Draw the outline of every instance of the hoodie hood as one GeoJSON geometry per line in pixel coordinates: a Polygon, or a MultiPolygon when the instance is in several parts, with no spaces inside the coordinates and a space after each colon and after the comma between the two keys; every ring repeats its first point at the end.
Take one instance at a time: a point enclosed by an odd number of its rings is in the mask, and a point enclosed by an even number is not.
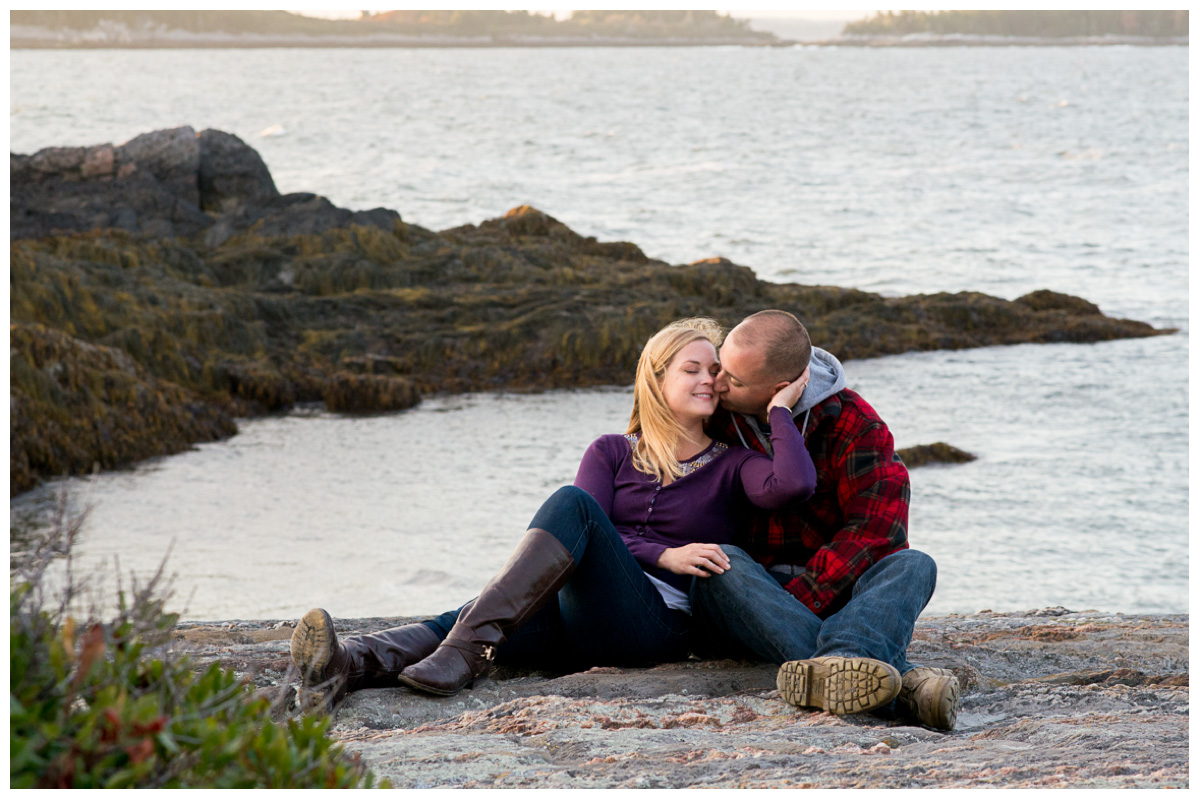
{"type": "Polygon", "coordinates": [[[818,347],[813,347],[810,363],[810,379],[796,406],[793,407],[792,412],[794,418],[809,410],[846,387],[845,371],[839,360],[832,354],[818,347]]]}

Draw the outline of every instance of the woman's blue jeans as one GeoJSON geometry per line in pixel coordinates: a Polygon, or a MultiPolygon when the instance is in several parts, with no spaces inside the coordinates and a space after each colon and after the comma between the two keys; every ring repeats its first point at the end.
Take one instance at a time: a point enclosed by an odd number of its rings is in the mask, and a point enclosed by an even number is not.
{"type": "MultiPolygon", "coordinates": [[[[562,590],[497,650],[497,663],[568,671],[598,666],[634,666],[680,660],[688,657],[690,620],[686,613],[669,609],[600,506],[587,492],[571,485],[559,489],[544,503],[528,526],[550,532],[570,552],[576,567],[562,590]]],[[[444,639],[459,616],[461,606],[424,623],[444,639]]]]}

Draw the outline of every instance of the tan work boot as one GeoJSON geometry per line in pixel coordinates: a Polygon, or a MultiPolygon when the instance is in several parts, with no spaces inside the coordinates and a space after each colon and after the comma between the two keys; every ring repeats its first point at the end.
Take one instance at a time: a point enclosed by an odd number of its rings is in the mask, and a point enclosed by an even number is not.
{"type": "Polygon", "coordinates": [[[796,706],[820,708],[836,715],[845,715],[869,711],[885,705],[895,698],[901,689],[901,675],[895,668],[884,662],[868,658],[829,656],[789,662],[781,665],[777,678],[777,684],[783,699],[796,706]]]}
{"type": "Polygon", "coordinates": [[[959,681],[951,670],[927,667],[915,667],[903,676],[902,687],[897,699],[897,710],[919,721],[922,725],[939,730],[952,730],[956,722],[960,691],[959,681]]]}

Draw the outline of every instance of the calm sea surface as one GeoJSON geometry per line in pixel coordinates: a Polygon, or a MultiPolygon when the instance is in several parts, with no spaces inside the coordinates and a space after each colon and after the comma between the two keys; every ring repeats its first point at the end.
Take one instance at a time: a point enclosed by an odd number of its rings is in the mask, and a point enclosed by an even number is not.
{"type": "MultiPolygon", "coordinates": [[[[116,51],[11,53],[10,149],[125,141],[141,132],[186,124],[235,132],[262,153],[281,191],[315,191],[348,208],[391,207],[407,220],[434,229],[481,221],[528,202],[589,236],[635,241],[649,254],[676,264],[721,254],[771,280],[851,286],[891,294],[975,290],[1011,298],[1042,287],[1084,296],[1108,313],[1181,330],[1152,340],[913,354],[846,364],[850,381],[888,421],[900,446],[944,440],[980,455],[974,464],[914,470],[910,541],[937,559],[941,577],[929,613],[1025,609],[1051,605],[1133,612],[1188,610],[1188,52],[1186,48],[766,49],[730,48],[641,49],[116,51]]],[[[150,571],[168,550],[181,604],[191,619],[293,617],[318,604],[341,616],[424,613],[466,600],[503,561],[545,494],[572,479],[578,458],[593,437],[622,429],[631,403],[628,389],[436,398],[402,414],[344,419],[317,409],[245,422],[234,439],[70,485],[76,501],[96,504],[80,552],[81,567],[150,571]]],[[[41,489],[10,502],[12,527],[25,528],[49,501],[41,489]]]]}

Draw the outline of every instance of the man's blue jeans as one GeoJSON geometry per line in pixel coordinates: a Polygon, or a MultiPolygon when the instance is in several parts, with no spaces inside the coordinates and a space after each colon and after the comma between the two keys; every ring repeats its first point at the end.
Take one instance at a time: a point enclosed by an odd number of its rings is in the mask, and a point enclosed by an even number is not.
{"type": "Polygon", "coordinates": [[[928,555],[911,549],[899,551],[880,560],[860,577],[847,604],[824,621],[782,587],[789,577],[770,572],[738,547],[722,545],[732,565],[724,574],[695,579],[691,595],[697,639],[709,649],[729,655],[751,656],[778,664],[824,656],[856,656],[885,661],[903,674],[914,666],[907,661],[906,652],[912,637],[915,621],[930,599],[936,583],[936,564],[928,555]]]}
{"type": "MultiPolygon", "coordinates": [[[[497,649],[497,663],[569,670],[601,666],[638,666],[686,659],[690,642],[690,619],[685,613],[669,609],[598,503],[586,491],[570,485],[559,489],[543,504],[528,527],[550,531],[572,555],[576,567],[562,590],[497,649]]],[[[444,639],[460,614],[461,608],[444,613],[424,623],[444,639]]]]}

